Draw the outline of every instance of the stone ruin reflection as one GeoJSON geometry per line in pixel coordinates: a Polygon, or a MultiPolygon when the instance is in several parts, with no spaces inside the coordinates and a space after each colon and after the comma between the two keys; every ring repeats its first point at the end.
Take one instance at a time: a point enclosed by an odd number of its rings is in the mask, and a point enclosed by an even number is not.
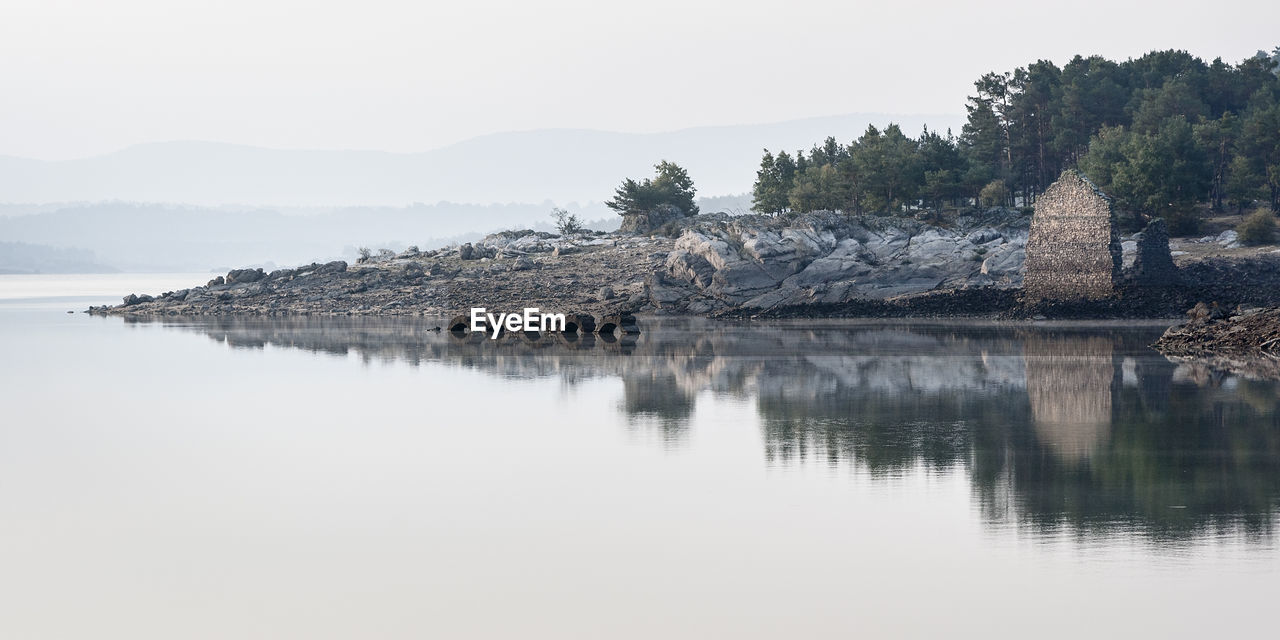
{"type": "Polygon", "coordinates": [[[1101,337],[1067,338],[1032,334],[1024,342],[1026,365],[1026,386],[1033,426],[1038,437],[1053,454],[1066,462],[1080,462],[1107,443],[1112,421],[1112,398],[1115,376],[1113,340],[1101,337]]]}
{"type": "Polygon", "coordinates": [[[902,322],[825,322],[736,325],[697,319],[664,320],[660,329],[612,342],[596,339],[570,342],[554,335],[455,340],[424,319],[219,317],[165,322],[178,330],[198,332],[237,348],[261,349],[266,345],[424,366],[440,363],[515,378],[556,378],[568,385],[596,377],[622,380],[619,411],[634,428],[651,429],[668,446],[681,446],[702,391],[755,403],[767,464],[851,466],[883,479],[919,470],[960,470],[969,478],[974,498],[989,521],[1056,531],[1065,526],[1087,534],[1134,528],[1152,536],[1188,537],[1219,530],[1269,534],[1280,503],[1280,385],[1228,376],[1202,377],[1196,370],[1170,362],[1147,348],[1162,326],[1049,327],[902,322]]]}

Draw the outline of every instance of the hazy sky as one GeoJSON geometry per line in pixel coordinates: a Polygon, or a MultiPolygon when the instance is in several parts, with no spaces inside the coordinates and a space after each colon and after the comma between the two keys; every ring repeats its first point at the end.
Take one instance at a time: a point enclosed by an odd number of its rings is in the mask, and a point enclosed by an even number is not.
{"type": "Polygon", "coordinates": [[[641,132],[714,124],[752,123],[852,112],[926,113],[959,112],[976,76],[1046,58],[1062,64],[1077,52],[1125,59],[1158,48],[1183,48],[1208,59],[1219,56],[1231,62],[1280,44],[1280,3],[1274,0],[1030,2],[1023,0],[824,2],[810,0],[713,2],[654,0],[639,2],[495,0],[435,2],[214,0],[3,0],[0,11],[0,154],[59,159],[102,153],[139,142],[198,139],[276,147],[423,150],[481,134],[517,129],[576,127],[641,132]]]}

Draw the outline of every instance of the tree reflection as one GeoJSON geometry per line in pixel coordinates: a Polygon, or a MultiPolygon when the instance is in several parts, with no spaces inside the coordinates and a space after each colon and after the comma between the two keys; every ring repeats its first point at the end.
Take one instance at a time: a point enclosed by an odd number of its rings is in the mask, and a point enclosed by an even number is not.
{"type": "Polygon", "coordinates": [[[338,355],[355,353],[364,359],[446,363],[512,378],[558,377],[568,384],[599,377],[621,380],[620,412],[632,428],[658,437],[666,446],[683,446],[701,392],[709,391],[754,402],[763,433],[764,458],[773,465],[848,465],[867,471],[872,478],[896,477],[916,469],[965,472],[980,510],[990,522],[1087,535],[1130,529],[1161,538],[1185,538],[1219,530],[1269,536],[1280,498],[1280,392],[1276,384],[1210,372],[1193,365],[1172,363],[1145,347],[1161,332],[1161,327],[1042,328],[941,324],[830,323],[824,326],[718,324],[697,320],[650,322],[645,334],[623,340],[569,339],[556,335],[510,335],[494,340],[439,331],[431,319],[323,318],[214,318],[165,321],[236,347],[255,348],[271,345],[338,355]]]}

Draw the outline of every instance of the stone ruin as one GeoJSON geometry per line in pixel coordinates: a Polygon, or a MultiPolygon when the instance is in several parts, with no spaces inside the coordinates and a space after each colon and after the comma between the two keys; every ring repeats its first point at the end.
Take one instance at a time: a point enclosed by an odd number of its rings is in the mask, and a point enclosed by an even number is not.
{"type": "Polygon", "coordinates": [[[1114,296],[1121,272],[1121,246],[1112,219],[1111,199],[1080,173],[1068,170],[1037,199],[1028,238],[1024,268],[1024,289],[1028,299],[1071,300],[1097,300],[1114,296]]]}
{"type": "Polygon", "coordinates": [[[1167,226],[1163,219],[1158,218],[1150,222],[1143,231],[1135,235],[1136,249],[1132,270],[1133,279],[1139,284],[1148,287],[1168,287],[1177,283],[1179,276],[1170,251],[1167,226]]]}

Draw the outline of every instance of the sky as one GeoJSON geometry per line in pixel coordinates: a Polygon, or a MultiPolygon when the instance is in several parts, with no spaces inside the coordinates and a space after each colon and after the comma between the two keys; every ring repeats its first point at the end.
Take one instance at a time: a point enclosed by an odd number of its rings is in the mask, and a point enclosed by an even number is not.
{"type": "Polygon", "coordinates": [[[0,7],[0,155],[56,160],[104,154],[133,144],[173,140],[203,140],[279,148],[422,151],[491,132],[563,127],[632,132],[666,131],[697,126],[757,123],[845,113],[960,113],[977,76],[1047,58],[1061,65],[1077,53],[1125,59],[1156,49],[1176,48],[1233,62],[1280,45],[1280,3],[1273,0],[1163,1],[1086,0],[1052,3],[1001,0],[857,2],[652,0],[641,2],[502,0],[437,2],[216,0],[5,0],[0,7]]]}

